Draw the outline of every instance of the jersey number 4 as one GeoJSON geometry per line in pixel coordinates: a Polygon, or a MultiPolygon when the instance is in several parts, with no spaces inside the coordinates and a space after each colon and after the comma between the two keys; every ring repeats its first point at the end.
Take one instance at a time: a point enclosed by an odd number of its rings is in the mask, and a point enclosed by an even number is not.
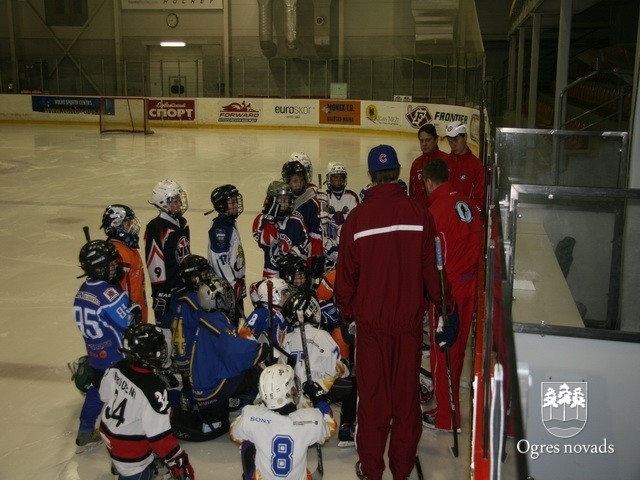
{"type": "Polygon", "coordinates": [[[125,420],[125,414],[127,402],[127,398],[126,397],[120,401],[118,401],[118,397],[120,392],[117,388],[115,391],[114,398],[111,404],[105,407],[105,417],[110,420],[116,420],[116,427],[119,427],[125,420]]]}

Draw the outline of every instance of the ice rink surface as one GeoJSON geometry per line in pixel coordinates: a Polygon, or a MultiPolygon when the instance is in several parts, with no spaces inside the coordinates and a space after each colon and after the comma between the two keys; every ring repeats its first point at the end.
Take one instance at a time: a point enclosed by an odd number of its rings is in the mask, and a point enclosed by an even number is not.
{"type": "MultiPolygon", "coordinates": [[[[97,126],[0,124],[0,189],[4,207],[0,211],[1,226],[0,315],[0,479],[39,480],[113,479],[105,446],[76,455],[74,441],[83,398],[71,383],[66,364],[84,353],[84,345],[71,314],[74,295],[81,284],[77,253],[85,241],[82,226],[88,225],[93,238],[105,238],[99,227],[104,208],[111,203],[125,203],[134,209],[143,226],[158,213],[150,203],[152,187],[165,177],[177,181],[188,194],[189,208],[185,215],[190,224],[192,253],[206,256],[207,234],[212,217],[202,214],[211,209],[210,196],[212,188],[229,182],[238,187],[244,198],[244,212],[238,220],[247,262],[247,285],[261,277],[262,255],[251,235],[251,223],[261,208],[268,183],[280,178],[281,166],[295,150],[307,153],[313,162],[315,184],[320,172],[324,181],[328,162],[342,161],[348,172],[348,187],[357,193],[367,184],[366,159],[369,149],[383,142],[396,147],[403,170],[400,177],[406,181],[412,160],[421,153],[416,135],[283,129],[157,129],[155,134],[99,134],[97,126]]],[[[450,453],[452,434],[424,430],[419,449],[422,466],[428,480],[469,478],[469,388],[462,389],[463,419],[459,458],[454,459],[450,453]]],[[[206,443],[182,443],[189,454],[198,479],[240,479],[241,469],[238,447],[225,436],[206,443]]],[[[354,479],[355,448],[337,448],[337,435],[323,447],[326,480],[354,479]]],[[[316,458],[314,449],[309,451],[309,467],[315,470],[316,458]]],[[[384,479],[393,478],[387,468],[384,479]]]]}

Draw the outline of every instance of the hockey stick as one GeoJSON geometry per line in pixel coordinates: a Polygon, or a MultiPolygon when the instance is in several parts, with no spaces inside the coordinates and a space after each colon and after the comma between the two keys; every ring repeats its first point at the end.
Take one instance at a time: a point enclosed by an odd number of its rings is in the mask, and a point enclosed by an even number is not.
{"type": "MultiPolygon", "coordinates": [[[[454,444],[451,448],[451,451],[454,457],[458,458],[458,440],[456,418],[455,400],[453,388],[453,384],[450,354],[448,347],[445,351],[449,393],[450,403],[452,431],[454,444]]],[[[442,307],[443,325],[446,326],[448,322],[446,309],[447,309],[445,294],[444,274],[443,269],[443,258],[440,238],[436,235],[435,240],[436,260],[440,278],[441,299],[442,307]]]]}
{"type": "Polygon", "coordinates": [[[273,307],[273,283],[270,278],[267,281],[267,297],[268,319],[268,337],[269,353],[267,361],[267,365],[272,365],[275,363],[274,358],[273,331],[273,315],[272,311],[273,307]]]}
{"type": "Polygon", "coordinates": [[[415,466],[418,477],[419,480],[424,480],[424,476],[420,461],[419,456],[416,455],[416,461],[415,466]]]}
{"type": "MultiPolygon", "coordinates": [[[[309,358],[308,353],[308,348],[305,329],[303,312],[300,308],[297,312],[298,322],[300,328],[300,332],[303,352],[306,377],[307,377],[307,381],[311,382],[312,378],[309,358]]],[[[312,474],[312,480],[322,480],[324,471],[323,466],[322,448],[320,444],[316,442],[317,462],[317,468],[312,474]]]]}
{"type": "Polygon", "coordinates": [[[88,226],[83,226],[83,230],[85,237],[86,241],[89,242],[91,241],[90,235],[89,228],[88,226]]]}

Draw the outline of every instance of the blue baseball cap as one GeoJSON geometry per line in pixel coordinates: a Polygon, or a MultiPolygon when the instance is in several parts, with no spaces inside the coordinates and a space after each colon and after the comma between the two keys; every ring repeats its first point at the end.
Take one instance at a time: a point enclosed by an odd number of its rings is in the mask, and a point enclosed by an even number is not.
{"type": "Polygon", "coordinates": [[[368,157],[368,171],[371,172],[396,168],[400,166],[396,152],[394,148],[388,145],[378,145],[370,150],[368,157]]]}

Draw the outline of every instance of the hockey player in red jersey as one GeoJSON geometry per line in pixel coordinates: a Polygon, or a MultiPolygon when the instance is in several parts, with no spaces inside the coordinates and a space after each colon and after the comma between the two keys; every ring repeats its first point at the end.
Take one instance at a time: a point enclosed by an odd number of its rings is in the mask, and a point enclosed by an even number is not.
{"type": "MultiPolygon", "coordinates": [[[[444,160],[436,159],[424,166],[422,176],[428,196],[429,210],[433,216],[437,231],[442,243],[444,267],[452,288],[452,293],[457,303],[460,322],[458,338],[449,350],[451,365],[456,417],[455,425],[460,426],[459,387],[467,343],[477,299],[477,282],[478,264],[482,249],[482,222],[479,209],[469,201],[467,197],[454,191],[448,179],[448,170],[444,160]]],[[[432,345],[430,359],[436,399],[439,406],[423,414],[423,425],[428,428],[451,430],[451,414],[445,353],[436,345],[432,345]]],[[[430,339],[435,337],[432,330],[430,339]]]]}
{"type": "Polygon", "coordinates": [[[167,355],[167,346],[163,333],[157,326],[150,324],[138,324],[128,327],[124,334],[124,344],[122,350],[126,358],[107,370],[100,385],[100,396],[105,405],[102,414],[100,431],[104,439],[119,479],[131,479],[151,480],[154,473],[154,456],[158,457],[169,469],[173,479],[194,480],[195,476],[187,454],[180,446],[178,441],[172,433],[170,421],[170,410],[165,383],[154,373],[154,369],[163,368],[167,355]]]}
{"type": "Polygon", "coordinates": [[[309,172],[301,162],[296,160],[290,160],[283,165],[282,170],[282,179],[291,189],[294,198],[293,211],[301,216],[307,229],[310,243],[310,251],[308,261],[310,268],[310,273],[312,278],[319,281],[324,272],[324,249],[322,237],[321,221],[320,214],[322,210],[319,198],[317,194],[317,190],[310,185],[309,172]]]}
{"type": "Polygon", "coordinates": [[[303,218],[299,213],[293,211],[293,196],[292,189],[285,183],[281,181],[274,181],[269,184],[263,210],[254,220],[252,229],[254,239],[264,253],[263,278],[271,278],[278,275],[278,262],[281,257],[291,252],[308,261],[311,251],[310,241],[308,230],[303,218]]]}
{"type": "Polygon", "coordinates": [[[473,153],[469,148],[467,144],[467,129],[465,125],[458,121],[454,121],[449,124],[444,132],[447,139],[451,150],[449,154],[442,157],[447,165],[449,172],[449,181],[453,190],[465,196],[472,204],[476,206],[482,211],[484,207],[485,181],[485,170],[483,164],[473,153]]]}
{"type": "Polygon", "coordinates": [[[106,208],[103,215],[101,227],[105,232],[110,241],[115,245],[121,255],[124,274],[119,287],[128,293],[134,311],[139,306],[140,323],[146,323],[148,318],[148,310],[145,287],[145,278],[144,263],[138,250],[139,246],[139,239],[140,223],[134,212],[130,207],[120,204],[112,204],[106,208]]]}

